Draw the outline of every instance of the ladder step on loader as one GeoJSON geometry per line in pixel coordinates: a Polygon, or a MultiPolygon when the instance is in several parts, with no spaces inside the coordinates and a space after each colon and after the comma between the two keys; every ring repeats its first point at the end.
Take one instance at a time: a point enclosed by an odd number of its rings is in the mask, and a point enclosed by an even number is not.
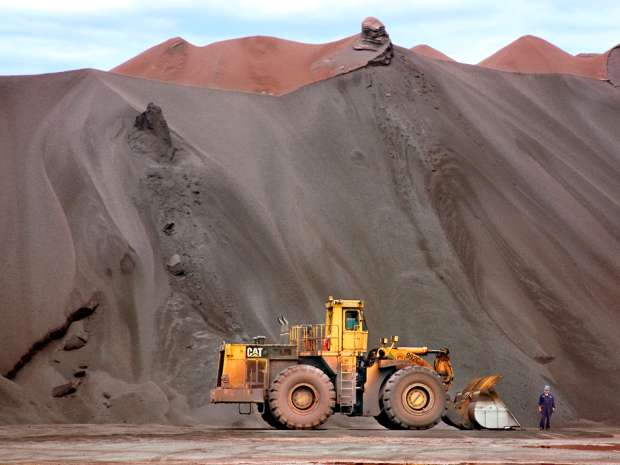
{"type": "Polygon", "coordinates": [[[351,412],[356,402],[357,373],[356,360],[354,357],[342,357],[340,362],[339,381],[339,403],[341,412],[351,412]]]}

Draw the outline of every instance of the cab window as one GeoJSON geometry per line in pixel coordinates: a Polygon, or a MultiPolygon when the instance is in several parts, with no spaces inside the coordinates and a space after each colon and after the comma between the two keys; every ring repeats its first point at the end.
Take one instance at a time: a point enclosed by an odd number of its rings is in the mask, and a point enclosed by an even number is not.
{"type": "Polygon", "coordinates": [[[356,310],[345,310],[345,330],[351,330],[349,331],[357,330],[359,326],[359,312],[356,310]]]}

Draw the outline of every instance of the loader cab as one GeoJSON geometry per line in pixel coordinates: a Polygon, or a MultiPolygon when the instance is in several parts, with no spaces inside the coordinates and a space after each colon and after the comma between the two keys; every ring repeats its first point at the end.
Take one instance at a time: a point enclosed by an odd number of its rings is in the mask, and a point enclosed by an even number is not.
{"type": "Polygon", "coordinates": [[[360,300],[333,299],[330,295],[326,303],[326,327],[330,340],[330,351],[339,351],[346,355],[356,355],[365,353],[367,349],[368,330],[366,324],[364,316],[364,303],[360,300]]]}

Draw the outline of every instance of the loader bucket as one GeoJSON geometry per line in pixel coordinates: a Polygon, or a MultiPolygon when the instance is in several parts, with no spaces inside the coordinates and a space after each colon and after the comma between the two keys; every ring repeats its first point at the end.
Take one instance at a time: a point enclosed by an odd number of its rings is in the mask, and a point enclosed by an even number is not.
{"type": "Polygon", "coordinates": [[[447,412],[442,419],[446,423],[460,429],[512,429],[521,427],[519,423],[501,399],[495,389],[495,385],[502,379],[499,374],[474,379],[448,403],[447,412]]]}

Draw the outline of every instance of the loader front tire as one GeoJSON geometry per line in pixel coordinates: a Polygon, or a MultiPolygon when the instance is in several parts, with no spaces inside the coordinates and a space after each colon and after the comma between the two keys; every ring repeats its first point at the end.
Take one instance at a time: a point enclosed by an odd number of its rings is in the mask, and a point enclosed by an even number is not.
{"type": "Polygon", "coordinates": [[[403,429],[400,425],[395,423],[389,418],[384,410],[382,410],[380,414],[374,417],[377,422],[382,426],[385,428],[394,430],[403,429]]]}
{"type": "Polygon", "coordinates": [[[263,411],[261,415],[262,420],[266,422],[270,426],[276,429],[281,430],[287,429],[286,425],[283,424],[276,419],[270,409],[268,404],[266,404],[263,411]]]}
{"type": "Polygon", "coordinates": [[[269,408],[275,420],[289,429],[311,429],[320,426],[332,415],[335,406],[336,396],[333,384],[327,375],[321,369],[308,365],[301,364],[289,367],[280,373],[272,383],[269,394],[269,408]]]}
{"type": "Polygon", "coordinates": [[[427,429],[435,426],[446,412],[448,396],[443,386],[442,381],[438,374],[432,370],[421,366],[410,366],[397,371],[386,381],[381,394],[381,403],[383,407],[381,415],[385,415],[386,424],[392,423],[397,427],[391,429],[427,429]]]}

